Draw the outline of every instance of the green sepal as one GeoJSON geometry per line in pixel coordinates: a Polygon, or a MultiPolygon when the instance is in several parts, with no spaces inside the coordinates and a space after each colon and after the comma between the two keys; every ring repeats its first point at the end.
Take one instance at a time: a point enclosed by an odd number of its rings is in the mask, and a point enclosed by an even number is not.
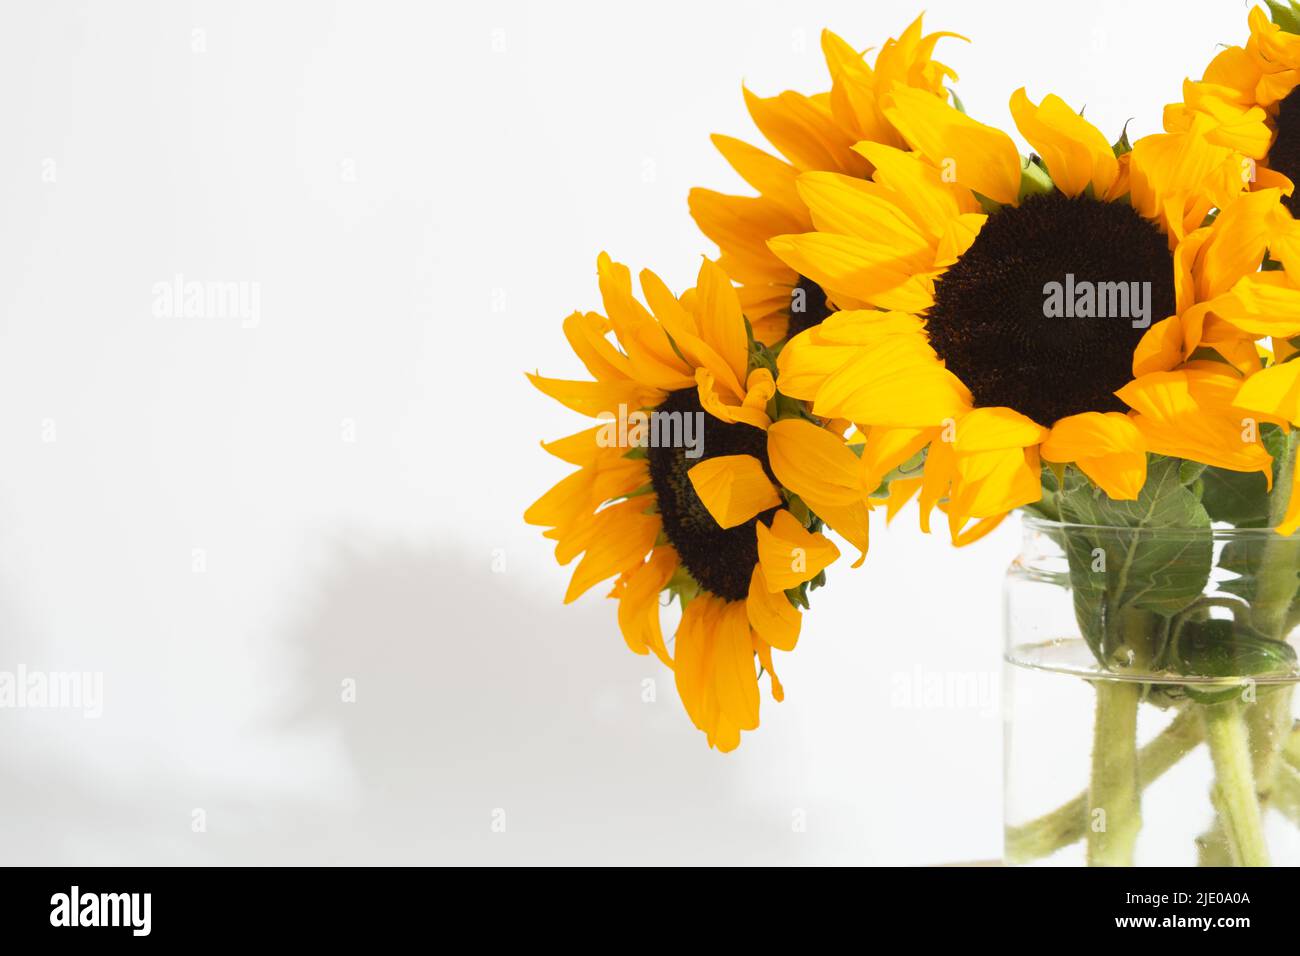
{"type": "Polygon", "coordinates": [[[1286,32],[1294,34],[1300,34],[1300,8],[1293,2],[1283,3],[1278,0],[1265,0],[1270,10],[1273,23],[1280,27],[1286,32]]]}
{"type": "Polygon", "coordinates": [[[798,588],[786,589],[784,593],[792,605],[803,610],[808,610],[811,608],[806,595],[807,588],[806,583],[800,585],[798,588]]]}
{"type": "Polygon", "coordinates": [[[1116,159],[1132,151],[1132,145],[1129,139],[1127,131],[1130,120],[1125,123],[1120,137],[1112,146],[1112,150],[1116,159]]]}
{"type": "Polygon", "coordinates": [[[1032,154],[1029,158],[1021,158],[1021,178],[1018,193],[1018,202],[1023,202],[1028,196],[1048,194],[1055,191],[1056,187],[1040,158],[1032,154]]]}

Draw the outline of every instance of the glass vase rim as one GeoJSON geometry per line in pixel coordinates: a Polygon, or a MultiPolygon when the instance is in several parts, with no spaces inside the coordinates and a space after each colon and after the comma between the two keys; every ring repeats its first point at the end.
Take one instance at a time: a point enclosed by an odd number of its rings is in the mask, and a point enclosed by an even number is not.
{"type": "Polygon", "coordinates": [[[1256,540],[1287,537],[1278,534],[1271,526],[1242,528],[1226,524],[1213,524],[1207,528],[1165,527],[1139,527],[1120,525],[1104,525],[1061,521],[1023,512],[1021,516],[1023,530],[1039,532],[1101,532],[1138,534],[1169,538],[1209,536],[1217,540],[1245,539],[1256,540]]]}

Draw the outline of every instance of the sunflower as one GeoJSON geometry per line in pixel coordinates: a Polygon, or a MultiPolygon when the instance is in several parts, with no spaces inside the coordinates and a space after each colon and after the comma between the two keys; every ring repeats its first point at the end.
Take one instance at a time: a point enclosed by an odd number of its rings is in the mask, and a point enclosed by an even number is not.
{"type": "Polygon", "coordinates": [[[820,322],[829,313],[825,293],[810,279],[795,272],[770,252],[766,244],[773,236],[812,229],[812,221],[795,185],[800,172],[822,170],[862,177],[872,172],[868,159],[852,147],[863,140],[902,147],[902,136],[880,108],[881,97],[892,88],[905,87],[939,100],[946,100],[945,80],[956,80],[955,72],[932,58],[937,42],[951,33],[924,34],[920,16],[896,39],[887,39],[871,65],[851,46],[829,30],[822,33],[822,46],[831,79],[830,91],[809,97],[790,90],[773,97],[760,97],[745,89],[745,100],[754,123],[784,159],[731,137],[715,134],[712,141],[732,167],[760,195],[739,197],[701,188],[690,190],[689,209],[698,226],[721,249],[720,265],[740,284],[743,308],[758,339],[771,346],[820,322]]]}
{"type": "Polygon", "coordinates": [[[1288,194],[1285,203],[1293,213],[1300,198],[1292,194],[1292,186],[1300,177],[1300,93],[1300,19],[1294,7],[1271,3],[1279,23],[1272,23],[1261,7],[1253,7],[1248,16],[1249,37],[1245,46],[1227,46],[1215,56],[1199,81],[1186,80],[1183,86],[1184,101],[1165,107],[1164,126],[1168,132],[1185,132],[1199,120],[1211,142],[1234,150],[1260,165],[1253,176],[1258,187],[1280,187],[1288,194]]]}
{"type": "Polygon", "coordinates": [[[781,259],[825,288],[841,311],[787,343],[778,358],[782,393],[811,402],[813,414],[852,420],[868,433],[861,461],[869,485],[924,454],[924,475],[915,485],[926,530],[932,508],[945,499],[951,534],[959,545],[983,536],[1013,509],[1040,500],[1042,462],[1073,463],[1114,499],[1134,499],[1145,482],[1148,452],[1184,457],[1238,471],[1270,471],[1271,458],[1257,439],[1246,440],[1233,402],[1243,375],[1259,366],[1253,332],[1276,321],[1271,306],[1293,294],[1257,271],[1273,235],[1289,221],[1276,188],[1245,193],[1236,153],[1206,137],[1207,120],[1195,119],[1188,131],[1143,137],[1130,151],[1107,138],[1054,95],[1035,106],[1021,89],[1011,99],[1012,116],[1038,155],[1026,169],[1011,138],[914,89],[894,89],[881,106],[913,151],[869,143],[856,146],[876,170],[869,181],[827,172],[805,173],[797,184],[818,231],[774,238],[769,245],[781,259]]]}
{"type": "Polygon", "coordinates": [[[675,672],[676,685],[687,712],[711,745],[726,752],[738,746],[741,732],[759,726],[759,688],[755,660],[770,677],[773,698],[784,696],[773,667],[772,650],[794,650],[808,594],[840,551],[820,530],[827,523],[866,554],[868,507],[857,458],[838,434],[809,419],[777,395],[770,357],[748,337],[738,293],[721,267],[704,259],[694,288],[678,299],[652,271],[640,273],[645,306],[634,297],[629,270],[602,254],[597,263],[605,314],[573,313],[564,323],[566,338],[593,378],[574,382],[528,375],[537,388],[572,409],[603,422],[542,447],[578,469],[541,497],[524,515],[527,522],[547,528],[561,565],[582,554],[570,580],[566,603],[611,577],[621,630],[630,650],[655,654],[675,672]],[[661,594],[680,600],[682,611],[671,651],[660,628],[661,594]]]}

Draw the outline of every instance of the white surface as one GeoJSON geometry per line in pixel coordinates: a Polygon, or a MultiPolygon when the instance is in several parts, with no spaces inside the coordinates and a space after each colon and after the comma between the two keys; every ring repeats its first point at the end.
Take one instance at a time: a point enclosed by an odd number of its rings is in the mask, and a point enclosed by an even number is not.
{"type": "MultiPolygon", "coordinates": [[[[578,374],[559,327],[573,308],[599,308],[593,261],[601,248],[635,268],[651,265],[680,290],[708,249],[685,211],[690,185],[739,190],[707,134],[755,135],[742,107],[741,78],[759,93],[824,87],[817,32],[824,24],[864,47],[904,28],[918,4],[748,2],[723,4],[71,3],[9,4],[0,15],[0,444],[0,668],[103,671],[105,714],[0,709],[0,861],[34,863],[334,861],[473,862],[923,862],[996,856],[1000,849],[1000,726],[993,701],[904,706],[905,689],[945,675],[998,672],[1001,573],[1018,545],[1011,525],[964,553],[919,535],[910,509],[887,534],[880,524],[865,568],[835,567],[794,652],[779,661],[789,698],[763,705],[763,727],[730,757],[709,752],[683,713],[664,669],[625,650],[609,603],[594,592],[573,608],[559,606],[566,576],[522,510],[565,471],[535,443],[577,430],[581,421],[531,389],[521,373],[578,374]],[[153,286],[175,276],[261,284],[260,322],[155,317],[153,286]],[[340,703],[340,681],[357,680],[357,702],[340,703]],[[644,679],[657,681],[657,702],[642,703],[644,679]],[[192,832],[194,809],[206,811],[207,832],[192,832]],[[194,549],[205,551],[207,573],[192,571],[194,549]]],[[[931,2],[926,24],[971,37],[940,46],[970,112],[1008,128],[1011,91],[1058,92],[1108,131],[1151,132],[1186,74],[1199,72],[1218,44],[1244,38],[1244,4],[931,2]]]]}

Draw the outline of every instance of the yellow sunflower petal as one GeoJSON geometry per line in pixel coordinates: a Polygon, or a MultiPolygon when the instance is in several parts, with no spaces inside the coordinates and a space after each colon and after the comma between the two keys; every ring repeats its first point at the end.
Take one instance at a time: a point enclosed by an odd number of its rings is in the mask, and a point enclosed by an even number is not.
{"type": "Polygon", "coordinates": [[[1021,177],[1020,157],[1014,142],[1005,133],[972,119],[933,95],[906,88],[895,88],[884,99],[884,113],[911,145],[935,165],[950,170],[955,181],[999,203],[1014,204],[1017,199],[1021,177]]]}
{"type": "Polygon", "coordinates": [[[746,602],[729,602],[722,611],[714,638],[717,644],[714,657],[714,685],[720,711],[729,724],[733,724],[741,730],[751,730],[758,727],[760,702],[751,631],[746,610],[746,602]]]}
{"type": "Polygon", "coordinates": [[[1280,418],[1292,422],[1300,422],[1300,361],[1291,361],[1262,371],[1247,378],[1241,387],[1234,404],[1239,408],[1280,418]]]}
{"type": "Polygon", "coordinates": [[[712,632],[723,602],[706,595],[702,595],[688,602],[682,612],[674,641],[674,678],[678,694],[689,716],[696,727],[708,733],[717,723],[717,707],[712,678],[713,643],[712,632]]]}
{"type": "Polygon", "coordinates": [[[618,623],[628,647],[638,655],[653,651],[662,662],[671,667],[672,663],[663,639],[660,621],[660,593],[678,566],[678,553],[670,546],[664,545],[654,549],[648,561],[624,574],[612,595],[619,599],[618,623]]]}
{"type": "MultiPolygon", "coordinates": [[[[910,266],[918,270],[927,268],[934,262],[933,241],[910,220],[900,216],[898,207],[883,195],[876,184],[834,173],[810,172],[802,175],[798,183],[799,193],[811,212],[814,224],[819,232],[853,236],[890,247],[895,262],[901,267],[910,266]]],[[[956,218],[956,210],[948,218],[956,218]]]]}
{"type": "Polygon", "coordinates": [[[1137,427],[1127,416],[1119,413],[1086,412],[1064,418],[1055,423],[1041,448],[1042,457],[1048,461],[1063,463],[1073,462],[1114,500],[1135,500],[1146,481],[1147,461],[1145,441],[1137,427]]]}
{"type": "Polygon", "coordinates": [[[710,140],[738,174],[762,196],[778,206],[782,212],[792,220],[811,225],[806,208],[798,197],[795,184],[799,173],[798,169],[756,147],[734,138],[714,133],[710,140]]]}
{"type": "Polygon", "coordinates": [[[948,509],[952,527],[961,529],[970,518],[992,518],[1039,499],[1041,493],[1037,446],[1048,434],[1048,430],[1010,408],[986,407],[973,410],[956,423],[956,437],[953,447],[955,458],[955,475],[948,509]]]}
{"type": "Polygon", "coordinates": [[[838,548],[822,534],[807,531],[791,513],[783,509],[776,513],[770,527],[759,521],[756,526],[759,561],[769,591],[778,592],[794,588],[814,577],[839,557],[838,548]]]}
{"type": "Polygon", "coordinates": [[[688,476],[696,493],[714,519],[723,528],[731,528],[741,524],[762,512],[781,505],[782,499],[764,471],[761,463],[754,456],[741,454],[715,457],[704,460],[689,469],[688,476]]]}
{"type": "Polygon", "coordinates": [[[1233,406],[1242,380],[1234,373],[1197,368],[1146,374],[1117,391],[1117,395],[1138,413],[1133,419],[1151,452],[1244,472],[1261,471],[1271,478],[1271,458],[1258,439],[1258,428],[1253,426],[1246,413],[1233,406]]]}
{"type": "Polygon", "coordinates": [[[935,429],[911,428],[890,428],[883,426],[874,426],[869,430],[861,458],[861,468],[864,475],[863,486],[874,491],[887,474],[913,457],[937,435],[935,429]]]}
{"type": "Polygon", "coordinates": [[[852,236],[823,233],[806,233],[798,235],[781,235],[768,240],[768,246],[774,254],[793,269],[821,285],[842,308],[851,307],[854,302],[871,304],[883,309],[919,312],[931,305],[933,284],[929,276],[898,262],[895,252],[888,244],[852,236]]]}
{"type": "Polygon", "coordinates": [[[912,224],[934,236],[943,235],[945,224],[963,215],[981,212],[981,206],[968,189],[953,181],[944,169],[927,162],[917,154],[875,142],[860,142],[853,147],[874,165],[873,182],[887,190],[890,199],[912,224]]]}
{"type": "Polygon", "coordinates": [[[921,491],[924,484],[924,476],[913,478],[891,480],[888,490],[888,496],[885,501],[886,511],[886,523],[891,522],[906,504],[921,491]]]}
{"type": "Polygon", "coordinates": [[[806,501],[841,504],[862,500],[865,493],[858,459],[839,436],[808,421],[800,419],[785,419],[772,424],[767,433],[767,450],[773,473],[783,486],[806,501]]]}
{"type": "Polygon", "coordinates": [[[1022,87],[1013,94],[1010,107],[1017,126],[1022,134],[1043,158],[1054,183],[1061,192],[1072,197],[1082,194],[1091,184],[1097,197],[1106,195],[1118,176],[1118,163],[1111,146],[1101,132],[1058,97],[1051,94],[1044,97],[1040,105],[1034,106],[1022,87]]]}
{"type": "Polygon", "coordinates": [[[798,609],[791,604],[783,591],[769,589],[761,564],[756,564],[752,574],[746,606],[749,621],[757,635],[770,645],[784,651],[790,651],[795,648],[801,627],[801,615],[798,609]]]}
{"type": "Polygon", "coordinates": [[[761,132],[793,165],[802,170],[816,169],[837,171],[859,176],[865,175],[867,163],[851,151],[853,140],[835,121],[828,106],[790,90],[770,98],[759,97],[745,88],[744,97],[751,116],[761,132]]]}
{"type": "Polygon", "coordinates": [[[995,518],[1022,506],[1037,501],[1041,496],[1041,476],[1037,447],[1009,447],[966,454],[958,453],[956,457],[956,474],[948,507],[957,528],[963,527],[970,518],[995,518]]]}
{"type": "Polygon", "coordinates": [[[1208,121],[1199,116],[1187,132],[1154,134],[1140,138],[1129,155],[1129,181],[1132,207],[1145,217],[1161,224],[1169,238],[1171,248],[1185,235],[1200,227],[1211,208],[1228,206],[1245,187],[1239,154],[1225,147],[1213,145],[1204,134],[1208,121]]]}
{"type": "Polygon", "coordinates": [[[595,529],[584,555],[575,570],[563,602],[570,603],[597,583],[633,568],[642,561],[652,548],[662,526],[658,514],[645,514],[646,501],[637,498],[606,508],[595,516],[595,529]]]}
{"type": "Polygon", "coordinates": [[[1021,413],[1005,407],[986,407],[973,410],[962,418],[956,429],[955,450],[959,455],[1016,448],[1030,447],[1040,443],[1048,436],[1048,430],[1021,413]]]}
{"type": "Polygon", "coordinates": [[[1181,319],[1176,315],[1153,324],[1143,335],[1134,351],[1132,370],[1135,377],[1158,371],[1168,371],[1180,364],[1184,357],[1184,331],[1181,319]]]}
{"type": "Polygon", "coordinates": [[[950,519],[950,531],[954,547],[965,547],[985,537],[999,526],[1010,513],[1006,512],[989,518],[981,518],[963,528],[955,527],[950,519]]]}
{"type": "Polygon", "coordinates": [[[648,387],[630,379],[614,381],[578,381],[547,378],[534,373],[526,373],[529,380],[539,390],[568,407],[592,418],[616,413],[620,405],[634,410],[656,406],[664,400],[665,393],[659,389],[648,387]]]}
{"type": "Polygon", "coordinates": [[[869,547],[869,511],[866,501],[858,501],[842,504],[805,499],[806,502],[828,527],[852,545],[859,553],[858,557],[851,566],[857,568],[863,564],[869,547]]]}
{"type": "Polygon", "coordinates": [[[829,376],[860,355],[862,346],[875,344],[885,337],[903,334],[923,338],[924,325],[916,316],[906,313],[853,310],[835,313],[819,325],[796,336],[783,347],[778,358],[780,389],[784,395],[810,401],[815,399],[829,376]]]}
{"type": "Polygon", "coordinates": [[[889,337],[873,348],[866,349],[827,377],[816,395],[814,409],[817,414],[826,417],[840,417],[864,424],[897,427],[937,427],[964,414],[971,406],[971,394],[957,376],[947,370],[922,335],[889,337]]]}
{"type": "Polygon", "coordinates": [[[1281,191],[1277,189],[1264,189],[1242,195],[1218,214],[1198,255],[1195,268],[1198,298],[1208,299],[1231,289],[1240,278],[1257,270],[1273,237],[1283,232],[1290,218],[1281,204],[1281,191]]]}
{"type": "Polygon", "coordinates": [[[1272,336],[1292,337],[1300,333],[1300,287],[1293,286],[1284,273],[1274,271],[1256,273],[1242,277],[1233,287],[1231,292],[1214,300],[1212,307],[1214,315],[1251,337],[1272,336]]]}
{"type": "MultiPolygon", "coordinates": [[[[696,372],[698,395],[701,405],[706,412],[727,423],[743,423],[759,429],[765,429],[771,422],[765,410],[766,403],[775,392],[775,384],[766,370],[757,370],[767,375],[767,381],[757,380],[754,388],[748,389],[741,403],[727,402],[718,392],[716,379],[712,371],[706,368],[699,368],[696,372]]],[[[755,381],[753,374],[750,381],[755,381]]]]}
{"type": "Polygon", "coordinates": [[[696,317],[701,336],[723,360],[739,382],[745,381],[748,370],[748,340],[738,295],[728,276],[714,263],[706,258],[702,260],[698,275],[696,290],[696,317]]]}
{"type": "Polygon", "coordinates": [[[771,650],[771,646],[755,633],[754,638],[754,647],[760,663],[768,675],[771,683],[771,692],[774,700],[778,703],[784,701],[784,693],[783,686],[778,677],[773,665],[771,650]]]}
{"type": "Polygon", "coordinates": [[[631,369],[626,356],[619,352],[606,336],[610,326],[605,318],[597,314],[575,312],[565,319],[563,326],[564,333],[575,353],[595,379],[602,381],[616,382],[631,379],[631,369]]]}
{"type": "Polygon", "coordinates": [[[918,501],[921,530],[925,533],[930,533],[930,521],[933,509],[944,496],[948,494],[953,480],[956,474],[956,458],[952,441],[935,441],[929,446],[923,474],[923,479],[918,501]]]}

